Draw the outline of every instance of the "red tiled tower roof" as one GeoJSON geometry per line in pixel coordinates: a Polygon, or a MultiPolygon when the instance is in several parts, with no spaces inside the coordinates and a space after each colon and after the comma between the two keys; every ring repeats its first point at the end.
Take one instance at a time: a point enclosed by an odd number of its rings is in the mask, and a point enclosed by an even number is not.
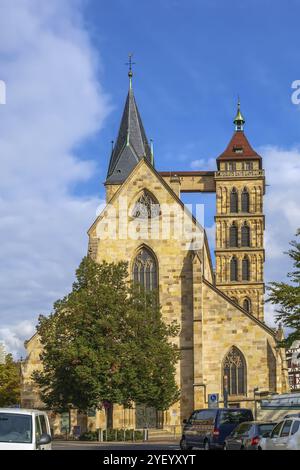
{"type": "Polygon", "coordinates": [[[261,162],[262,158],[257,153],[251,146],[248,140],[243,131],[237,130],[234,134],[225,150],[217,159],[218,167],[220,161],[243,160],[249,160],[247,159],[256,160],[260,160],[260,168],[261,166],[261,162]]]}

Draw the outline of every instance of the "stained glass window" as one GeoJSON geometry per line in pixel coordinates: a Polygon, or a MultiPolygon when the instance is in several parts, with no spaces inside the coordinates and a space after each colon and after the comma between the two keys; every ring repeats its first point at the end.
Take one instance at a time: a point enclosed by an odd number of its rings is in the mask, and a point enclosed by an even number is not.
{"type": "Polygon", "coordinates": [[[133,278],[134,282],[140,285],[147,290],[152,290],[157,289],[158,285],[158,281],[157,264],[153,254],[147,249],[144,246],[139,252],[135,259],[133,266],[133,278]]]}
{"type": "Polygon", "coordinates": [[[224,386],[227,386],[227,390],[229,395],[244,395],[246,392],[246,365],[244,356],[241,352],[237,347],[233,346],[227,355],[224,360],[223,367],[223,372],[224,386]]]}

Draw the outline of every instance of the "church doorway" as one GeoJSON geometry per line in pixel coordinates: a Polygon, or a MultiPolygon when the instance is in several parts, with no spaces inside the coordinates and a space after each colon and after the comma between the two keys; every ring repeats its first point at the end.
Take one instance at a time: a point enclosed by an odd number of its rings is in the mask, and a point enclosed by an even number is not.
{"type": "Polygon", "coordinates": [[[155,408],[144,405],[136,405],[135,413],[136,421],[136,429],[151,428],[163,428],[163,413],[155,408]]]}

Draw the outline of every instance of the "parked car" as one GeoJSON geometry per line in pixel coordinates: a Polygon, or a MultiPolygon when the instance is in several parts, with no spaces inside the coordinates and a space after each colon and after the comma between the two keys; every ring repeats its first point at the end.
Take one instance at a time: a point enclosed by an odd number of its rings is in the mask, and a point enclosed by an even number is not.
{"type": "Polygon", "coordinates": [[[225,439],[224,450],[261,450],[260,442],[262,438],[266,433],[270,433],[273,429],[277,423],[267,422],[250,421],[239,424],[231,434],[225,439]]]}
{"type": "Polygon", "coordinates": [[[16,409],[8,408],[9,409],[0,408],[0,450],[51,450],[51,434],[49,422],[47,414],[45,412],[36,410],[16,409]]]}
{"type": "Polygon", "coordinates": [[[266,433],[261,441],[261,446],[262,450],[300,450],[300,418],[291,418],[291,417],[278,423],[274,428],[271,433],[266,433]]]}
{"type": "Polygon", "coordinates": [[[251,410],[239,408],[222,408],[220,409],[200,409],[194,411],[188,420],[184,420],[184,427],[180,445],[181,449],[186,450],[192,449],[194,447],[204,448],[205,450],[214,449],[223,449],[224,443],[227,436],[241,423],[247,421],[253,421],[253,415],[251,410]]]}

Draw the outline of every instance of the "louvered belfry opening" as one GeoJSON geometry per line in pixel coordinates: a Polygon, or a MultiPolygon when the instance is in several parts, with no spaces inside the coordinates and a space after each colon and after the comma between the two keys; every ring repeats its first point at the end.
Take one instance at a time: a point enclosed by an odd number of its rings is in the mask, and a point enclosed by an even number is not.
{"type": "Polygon", "coordinates": [[[246,256],[245,256],[242,261],[242,280],[245,281],[249,281],[250,279],[250,265],[249,258],[246,256]]]}
{"type": "Polygon", "coordinates": [[[233,222],[230,228],[230,247],[237,247],[238,245],[238,228],[235,222],[233,222]]]}
{"type": "Polygon", "coordinates": [[[241,230],[241,246],[244,247],[250,247],[250,229],[249,225],[245,222],[242,227],[241,230]]]}
{"type": "Polygon", "coordinates": [[[245,187],[244,189],[241,196],[241,204],[242,212],[249,213],[249,209],[250,203],[249,193],[247,189],[245,187]]]}
{"type": "Polygon", "coordinates": [[[238,211],[238,193],[236,189],[237,188],[233,188],[230,194],[230,212],[233,213],[237,213],[238,211]]]}
{"type": "Polygon", "coordinates": [[[234,257],[236,256],[232,257],[230,264],[230,277],[231,281],[237,281],[238,279],[238,261],[236,257],[234,257]]]}
{"type": "Polygon", "coordinates": [[[251,311],[251,303],[250,299],[246,298],[245,300],[244,298],[243,305],[244,310],[245,310],[250,313],[251,311]]]}

